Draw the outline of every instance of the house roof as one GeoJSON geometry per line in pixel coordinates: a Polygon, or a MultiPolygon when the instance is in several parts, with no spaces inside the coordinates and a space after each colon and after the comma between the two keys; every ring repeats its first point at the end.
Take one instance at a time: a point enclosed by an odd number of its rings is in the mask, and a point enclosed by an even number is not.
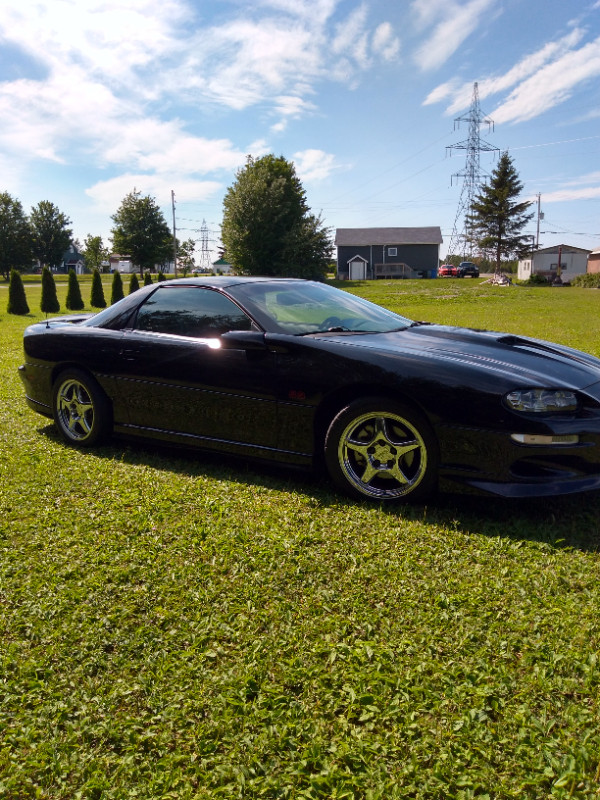
{"type": "Polygon", "coordinates": [[[563,252],[590,254],[590,250],[568,245],[564,244],[560,244],[549,247],[544,248],[534,251],[534,254],[539,253],[554,254],[558,254],[559,246],[563,252]]]}
{"type": "Polygon", "coordinates": [[[417,244],[441,244],[443,240],[440,227],[385,228],[336,228],[335,245],[340,246],[390,245],[417,244]]]}

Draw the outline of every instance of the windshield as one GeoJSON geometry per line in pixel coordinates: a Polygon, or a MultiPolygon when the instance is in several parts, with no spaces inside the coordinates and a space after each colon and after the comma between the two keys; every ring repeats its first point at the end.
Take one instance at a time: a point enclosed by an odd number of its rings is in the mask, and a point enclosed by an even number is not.
{"type": "Polygon", "coordinates": [[[318,282],[270,281],[263,283],[238,284],[228,288],[228,292],[252,313],[261,326],[267,331],[303,335],[324,332],[387,332],[404,328],[411,324],[411,320],[349,293],[318,282]]]}

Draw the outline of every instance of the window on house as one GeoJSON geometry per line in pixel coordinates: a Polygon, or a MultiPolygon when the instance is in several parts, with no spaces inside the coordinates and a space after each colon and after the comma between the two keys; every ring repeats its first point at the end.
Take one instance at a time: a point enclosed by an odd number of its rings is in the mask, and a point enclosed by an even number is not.
{"type": "Polygon", "coordinates": [[[389,247],[388,250],[388,256],[392,256],[396,257],[397,255],[397,248],[395,247],[389,247]]]}

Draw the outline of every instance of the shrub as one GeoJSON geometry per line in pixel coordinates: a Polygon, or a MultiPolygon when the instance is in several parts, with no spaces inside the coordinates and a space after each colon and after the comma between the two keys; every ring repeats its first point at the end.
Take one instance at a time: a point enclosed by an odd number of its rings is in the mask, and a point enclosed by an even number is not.
{"type": "Polygon", "coordinates": [[[52,273],[48,267],[44,266],[42,270],[42,290],[40,308],[44,313],[57,313],[60,309],[60,305],[57,296],[56,286],[52,273]]]}
{"type": "Polygon", "coordinates": [[[17,269],[10,270],[10,280],[8,294],[8,302],[7,313],[17,315],[24,315],[28,314],[30,310],[27,301],[24,287],[21,275],[17,269]]]}
{"type": "Polygon", "coordinates": [[[523,282],[523,285],[530,286],[548,286],[549,282],[546,277],[540,274],[533,273],[530,278],[523,282]]]}
{"type": "Polygon", "coordinates": [[[129,295],[136,291],[140,288],[139,281],[136,273],[135,272],[131,274],[129,285],[129,295]]]}
{"type": "Polygon", "coordinates": [[[112,285],[111,292],[111,305],[117,302],[124,297],[124,293],[122,277],[118,271],[115,271],[113,275],[112,285]]]}
{"type": "Polygon", "coordinates": [[[68,276],[68,288],[66,300],[66,308],[70,310],[80,310],[84,308],[84,303],[82,297],[79,283],[75,271],[70,268],[68,276]]]}
{"type": "Polygon", "coordinates": [[[161,272],[159,272],[157,278],[157,282],[164,282],[166,279],[165,275],[161,272]]]}
{"type": "Polygon", "coordinates": [[[584,288],[600,288],[600,273],[587,273],[574,277],[571,282],[571,285],[584,288]]]}
{"type": "Polygon", "coordinates": [[[153,282],[152,277],[150,272],[145,272],[144,275],[144,285],[151,285],[153,282]]]}
{"type": "Polygon", "coordinates": [[[105,298],[100,273],[98,269],[94,269],[92,283],[90,305],[95,308],[105,308],[107,304],[105,298]]]}

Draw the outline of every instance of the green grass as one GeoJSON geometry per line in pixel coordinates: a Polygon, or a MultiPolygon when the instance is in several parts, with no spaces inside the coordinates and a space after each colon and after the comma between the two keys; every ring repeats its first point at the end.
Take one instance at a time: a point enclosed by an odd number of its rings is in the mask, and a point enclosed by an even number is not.
{"type": "MultiPolygon", "coordinates": [[[[384,508],[348,501],[312,477],[116,441],[87,453],[64,447],[51,425],[26,408],[18,375],[23,326],[44,316],[36,310],[27,318],[9,317],[0,287],[0,798],[45,800],[153,798],[417,798],[520,798],[598,798],[600,782],[599,667],[600,601],[600,498],[597,494],[524,502],[442,495],[427,506],[384,508]]],[[[468,281],[348,283],[345,287],[415,318],[528,333],[600,353],[599,291],[572,289],[502,289],[468,281]]],[[[29,307],[39,309],[39,288],[26,284],[29,307]]],[[[63,310],[66,284],[58,287],[63,310]]]]}

